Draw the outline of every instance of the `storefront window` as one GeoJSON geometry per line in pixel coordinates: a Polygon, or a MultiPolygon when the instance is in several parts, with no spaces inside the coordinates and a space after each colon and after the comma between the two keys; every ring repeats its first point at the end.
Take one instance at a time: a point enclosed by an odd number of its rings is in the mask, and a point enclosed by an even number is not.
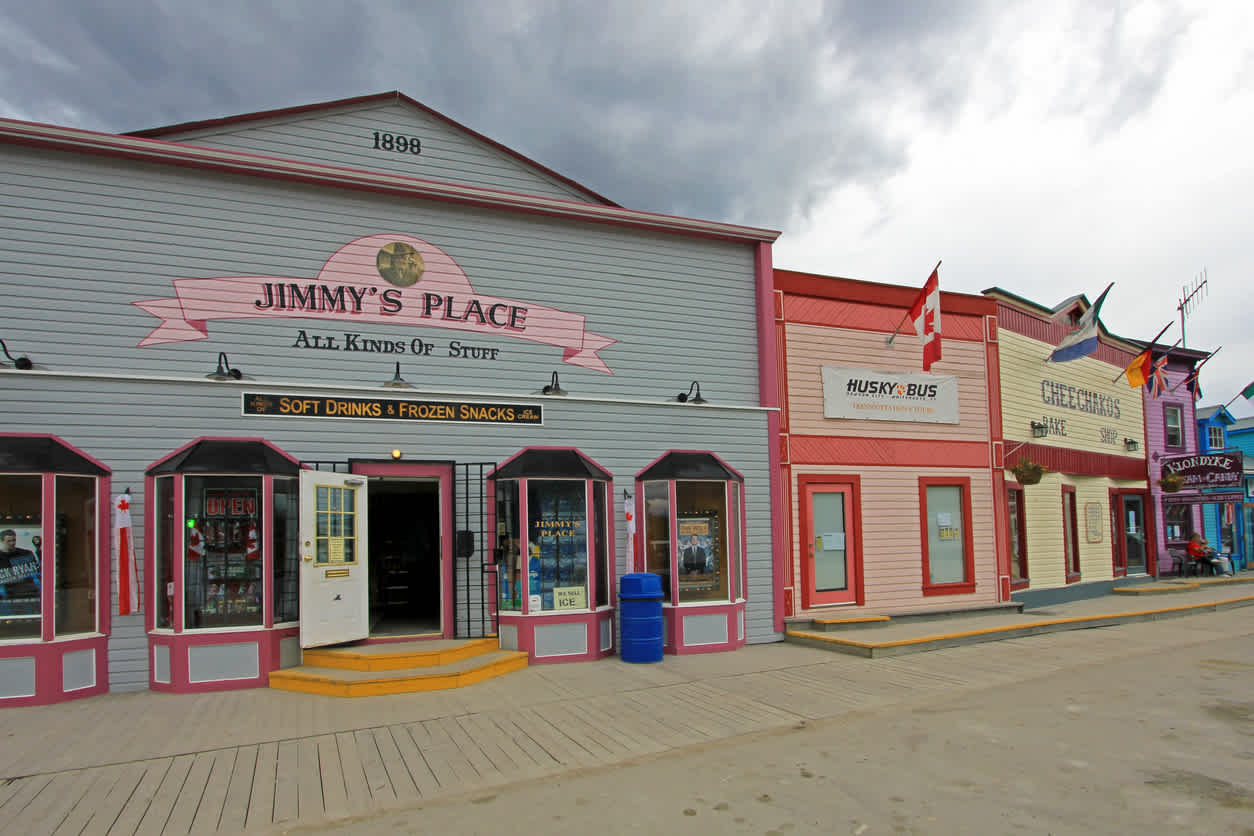
{"type": "Polygon", "coordinates": [[[498,544],[496,557],[498,585],[498,606],[500,611],[521,611],[521,543],[519,482],[511,480],[503,480],[497,483],[495,505],[498,544]]]}
{"type": "Polygon", "coordinates": [[[607,520],[609,512],[607,504],[608,490],[606,483],[594,481],[593,520],[592,531],[594,559],[596,568],[594,600],[597,606],[608,606],[610,582],[613,575],[610,569],[610,561],[608,543],[608,524],[607,520]]]}
{"type": "Polygon", "coordinates": [[[0,477],[0,639],[40,638],[42,617],[41,597],[42,569],[41,475],[5,475],[0,477]]]}
{"type": "Polygon", "coordinates": [[[729,576],[732,580],[733,587],[731,591],[734,596],[739,595],[743,598],[745,586],[745,580],[741,574],[743,565],[740,559],[741,552],[741,522],[742,518],[740,494],[741,486],[739,482],[730,482],[731,502],[728,519],[729,563],[729,576]]]}
{"type": "Polygon", "coordinates": [[[588,609],[587,588],[588,558],[586,484],[583,480],[543,480],[529,479],[527,483],[528,515],[528,581],[529,611],[579,610],[588,609]]]}
{"type": "Polygon", "coordinates": [[[96,631],[96,577],[97,535],[96,478],[76,476],[56,476],[55,481],[55,567],[54,630],[58,636],[96,631]]]}
{"type": "Polygon", "coordinates": [[[664,601],[671,599],[670,580],[671,575],[670,522],[670,506],[668,488],[668,482],[646,482],[644,488],[646,570],[660,576],[664,601]]]}
{"type": "MultiPolygon", "coordinates": [[[[263,618],[262,605],[264,586],[260,545],[262,479],[258,477],[216,476],[208,477],[186,476],[185,481],[185,522],[187,542],[184,569],[184,624],[187,629],[236,626],[260,626],[263,618]]],[[[319,517],[319,530],[327,522],[319,517]]]]}
{"type": "Polygon", "coordinates": [[[675,491],[677,540],[678,598],[680,603],[704,601],[725,601],[729,599],[726,482],[676,481],[675,491]]]}
{"type": "Polygon", "coordinates": [[[1028,581],[1027,558],[1027,545],[1024,506],[1025,499],[1023,489],[1007,489],[1008,522],[1009,526],[1009,541],[1011,552],[1010,569],[1012,585],[1028,581]]]}
{"type": "Polygon", "coordinates": [[[961,487],[952,485],[930,485],[926,490],[929,578],[931,585],[959,583],[967,580],[964,556],[963,500],[961,487]]]}
{"type": "Polygon", "coordinates": [[[273,531],[272,548],[274,563],[274,614],[274,623],[294,622],[299,620],[299,487],[298,480],[287,478],[274,478],[273,483],[273,531]]]}
{"type": "Polygon", "coordinates": [[[1064,546],[1068,580],[1077,579],[1081,573],[1080,558],[1078,543],[1077,501],[1074,487],[1064,486],[1062,495],[1063,513],[1063,524],[1064,546]]]}
{"type": "MultiPolygon", "coordinates": [[[[156,481],[153,509],[156,541],[153,553],[155,564],[154,590],[155,624],[158,628],[168,629],[173,628],[174,594],[173,562],[176,551],[174,538],[177,532],[174,517],[174,477],[160,477],[156,481]]],[[[188,538],[192,536],[189,529],[188,538]]]]}
{"type": "Polygon", "coordinates": [[[1181,542],[1186,541],[1192,536],[1192,510],[1191,506],[1183,504],[1167,505],[1165,511],[1165,531],[1166,539],[1170,542],[1181,542]]]}

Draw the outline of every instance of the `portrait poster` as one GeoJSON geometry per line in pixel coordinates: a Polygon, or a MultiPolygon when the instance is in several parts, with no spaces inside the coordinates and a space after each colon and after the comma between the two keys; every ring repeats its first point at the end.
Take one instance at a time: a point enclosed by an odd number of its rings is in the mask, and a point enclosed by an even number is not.
{"type": "Polygon", "coordinates": [[[18,525],[0,523],[0,617],[11,618],[39,618],[41,614],[41,589],[42,526],[37,523],[26,523],[18,525]]]}
{"type": "Polygon", "coordinates": [[[717,511],[704,511],[677,515],[677,524],[679,543],[677,551],[677,563],[680,591],[705,592],[719,589],[720,583],[719,548],[718,537],[719,527],[717,511]]]}
{"type": "Polygon", "coordinates": [[[1102,504],[1095,502],[1087,502],[1085,506],[1085,526],[1087,543],[1100,543],[1103,539],[1103,521],[1102,504]]]}

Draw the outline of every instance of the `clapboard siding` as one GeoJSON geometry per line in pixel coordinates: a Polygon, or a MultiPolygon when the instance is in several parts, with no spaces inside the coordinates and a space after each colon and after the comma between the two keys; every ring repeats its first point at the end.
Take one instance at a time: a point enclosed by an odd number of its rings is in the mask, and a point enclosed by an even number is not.
{"type": "Polygon", "coordinates": [[[427,389],[533,393],[559,368],[564,389],[604,397],[670,398],[695,377],[710,398],[721,403],[758,404],[752,246],[422,201],[187,171],[157,165],[111,165],[108,161],[5,147],[0,167],[0,263],[16,287],[7,297],[6,339],[44,367],[103,373],[122,367],[140,374],[201,376],[211,369],[217,350],[228,350],[233,363],[257,379],[306,379],[312,363],[327,380],[387,379],[397,358],[427,389]],[[561,364],[561,349],[493,335],[441,329],[295,319],[213,320],[206,341],[136,347],[160,321],[130,303],[174,296],[172,279],[263,275],[311,281],[333,252],[357,237],[391,231],[420,237],[446,251],[463,267],[477,292],[581,314],[589,331],[618,341],[600,352],[613,375],[561,364]],[[450,340],[501,350],[502,361],[459,361],[446,358],[301,351],[291,346],[301,328],[317,333],[352,331],[385,340],[426,339],[442,350],[450,340]],[[68,326],[77,338],[63,339],[68,326]]]}
{"type": "Polygon", "coordinates": [[[268,155],[323,164],[397,173],[406,176],[588,202],[605,203],[597,196],[555,176],[416,107],[397,101],[334,108],[322,111],[229,123],[175,134],[163,135],[162,139],[220,149],[268,155]],[[422,153],[416,154],[373,150],[375,131],[419,137],[422,153]]]}
{"type": "Polygon", "coordinates": [[[918,372],[920,347],[914,337],[904,336],[891,348],[886,347],[884,333],[789,323],[786,327],[789,429],[792,434],[895,439],[924,438],[952,441],[989,442],[988,387],[984,342],[943,340],[943,359],[932,366],[932,374],[958,377],[959,423],[955,425],[920,422],[824,418],[822,366],[869,369],[892,372],[918,372]]]}
{"type": "MultiPolygon", "coordinates": [[[[801,497],[796,476],[801,475],[857,475],[861,480],[862,557],[866,609],[893,610],[966,606],[991,603],[997,601],[996,550],[991,472],[987,469],[933,468],[859,468],[855,470],[831,466],[808,465],[794,468],[792,494],[801,497]],[[923,596],[923,588],[919,490],[919,477],[969,477],[976,589],[974,593],[948,596],[923,596]]],[[[793,576],[799,584],[802,576],[800,558],[803,551],[799,501],[793,503],[791,554],[793,576]]]]}
{"type": "MultiPolygon", "coordinates": [[[[746,539],[749,561],[747,636],[750,642],[774,641],[771,575],[771,538],[767,419],[765,410],[533,398],[527,402],[543,401],[545,424],[538,427],[244,417],[240,413],[240,391],[267,391],[268,384],[225,385],[207,381],[149,381],[24,374],[0,370],[8,405],[0,425],[0,432],[51,432],[99,459],[112,470],[114,490],[132,489],[137,553],[142,567],[146,553],[143,530],[147,504],[142,474],[153,463],[199,435],[263,437],[299,460],[386,459],[393,448],[403,449],[406,460],[502,461],[526,446],[577,446],[614,475],[613,496],[635,491],[634,476],[665,451],[672,449],[711,449],[746,477],[744,496],[748,522],[746,539]]],[[[110,647],[110,684],[115,691],[146,687],[148,672],[147,645],[140,616],[114,618],[110,647]]],[[[617,572],[627,572],[626,535],[619,519],[616,540],[617,572]]],[[[347,387],[324,394],[359,396],[380,394],[376,387],[347,387]]],[[[116,613],[116,585],[112,605],[116,613]]]]}
{"type": "Polygon", "coordinates": [[[1045,343],[1002,329],[999,339],[1004,434],[1008,441],[1028,440],[1047,445],[1056,445],[1079,451],[1124,455],[1123,438],[1143,439],[1145,430],[1144,409],[1139,391],[1130,389],[1120,367],[1089,357],[1058,364],[1044,362],[1054,348],[1045,343]],[[1119,416],[1101,415],[1044,403],[1041,386],[1047,381],[1084,389],[1118,401],[1119,416]],[[1051,418],[1066,421],[1066,435],[1035,439],[1031,437],[1030,422],[1051,418]],[[1115,430],[1115,443],[1104,442],[1101,437],[1103,427],[1115,430]]]}

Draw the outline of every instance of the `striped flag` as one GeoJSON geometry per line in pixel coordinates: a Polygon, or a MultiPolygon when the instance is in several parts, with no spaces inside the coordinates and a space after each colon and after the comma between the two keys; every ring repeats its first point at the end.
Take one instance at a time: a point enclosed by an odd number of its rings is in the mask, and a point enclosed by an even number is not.
{"type": "Polygon", "coordinates": [[[1168,362],[1168,356],[1164,354],[1152,362],[1148,383],[1151,397],[1159,397],[1167,391],[1167,377],[1166,366],[1168,362]]]}
{"type": "Polygon", "coordinates": [[[139,582],[137,572],[137,563],[133,540],[132,518],[130,511],[130,493],[124,493],[117,496],[114,503],[115,512],[114,521],[117,554],[118,598],[118,615],[127,615],[139,612],[139,582]]]}
{"type": "Polygon", "coordinates": [[[1099,335],[1099,312],[1106,296],[1113,285],[1113,281],[1102,292],[1094,303],[1080,318],[1077,328],[1062,340],[1048,358],[1049,362],[1066,362],[1090,355],[1097,350],[1099,335]]]}
{"type": "Polygon", "coordinates": [[[1131,388],[1137,388],[1146,384],[1151,376],[1152,366],[1152,354],[1149,348],[1137,355],[1125,369],[1125,374],[1131,388]]]}

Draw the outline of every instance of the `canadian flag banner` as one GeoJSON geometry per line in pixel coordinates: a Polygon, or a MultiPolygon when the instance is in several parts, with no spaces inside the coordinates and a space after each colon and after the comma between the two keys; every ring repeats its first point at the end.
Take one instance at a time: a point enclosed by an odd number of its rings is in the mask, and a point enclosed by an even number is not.
{"type": "Polygon", "coordinates": [[[255,521],[250,521],[246,546],[245,559],[251,561],[259,559],[261,555],[259,547],[257,527],[255,521]]]}
{"type": "Polygon", "coordinates": [[[941,359],[941,324],[938,267],[931,274],[910,309],[908,317],[914,325],[915,330],[923,345],[923,371],[929,371],[933,363],[941,359]]]}
{"type": "Polygon", "coordinates": [[[130,510],[131,495],[124,492],[116,497],[114,503],[115,515],[114,519],[115,541],[117,556],[118,590],[118,615],[128,615],[139,612],[139,586],[136,557],[133,540],[132,520],[130,510]]]}
{"type": "Polygon", "coordinates": [[[205,548],[203,538],[197,525],[188,528],[187,539],[187,559],[190,561],[196,561],[200,559],[204,556],[205,548]]]}

